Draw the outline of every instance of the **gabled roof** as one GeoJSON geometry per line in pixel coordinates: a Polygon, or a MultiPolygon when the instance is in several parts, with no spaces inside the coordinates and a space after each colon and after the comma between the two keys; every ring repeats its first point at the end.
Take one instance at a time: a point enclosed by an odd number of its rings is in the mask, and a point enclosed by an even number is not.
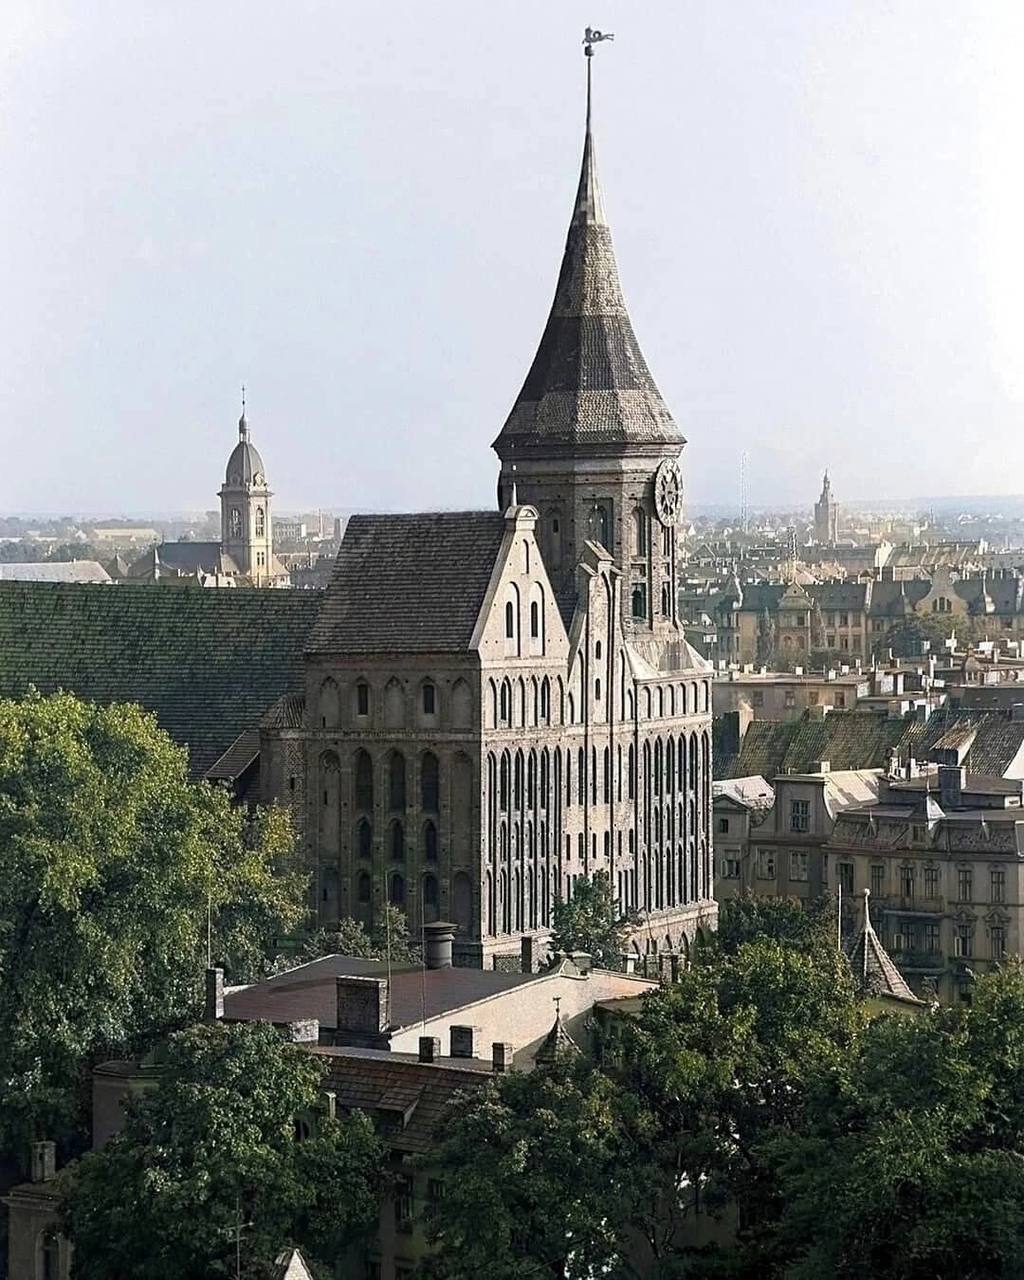
{"type": "Polygon", "coordinates": [[[530,370],[508,419],[493,446],[504,461],[531,450],[579,445],[682,444],[682,438],[654,382],[633,331],[622,294],[611,235],[604,212],[591,131],[589,81],[587,117],[581,173],[553,304],[530,370]]]}
{"type": "Polygon", "coordinates": [[[783,723],[755,720],[750,724],[736,757],[716,759],[716,773],[721,777],[742,777],[757,774],[770,778],[790,772],[806,773],[819,761],[828,760],[834,770],[863,770],[884,768],[893,749],[904,759],[911,756],[924,761],[953,732],[959,742],[967,731],[975,731],[963,763],[974,772],[1000,778],[1013,766],[1024,744],[1024,721],[1012,719],[1008,712],[943,708],[934,711],[924,723],[913,714],[893,719],[868,711],[833,711],[821,719],[805,713],[800,719],[783,723]]]}
{"type": "Polygon", "coordinates": [[[0,564],[0,581],[86,583],[109,583],[112,577],[105,567],[95,560],[75,560],[77,561],[15,562],[0,564]]]}
{"type": "Polygon", "coordinates": [[[200,776],[216,762],[244,730],[257,725],[266,709],[285,693],[302,688],[302,649],[322,599],[321,594],[282,590],[172,590],[156,585],[109,586],[36,583],[0,583],[0,697],[21,697],[33,685],[43,694],[63,689],[98,703],[137,702],[155,714],[159,723],[178,743],[189,747],[191,772],[200,776]]]}
{"type": "Polygon", "coordinates": [[[498,512],[438,512],[390,515],[353,515],[348,523],[319,618],[307,643],[307,653],[359,654],[460,652],[468,649],[505,533],[505,518],[498,512]]]}

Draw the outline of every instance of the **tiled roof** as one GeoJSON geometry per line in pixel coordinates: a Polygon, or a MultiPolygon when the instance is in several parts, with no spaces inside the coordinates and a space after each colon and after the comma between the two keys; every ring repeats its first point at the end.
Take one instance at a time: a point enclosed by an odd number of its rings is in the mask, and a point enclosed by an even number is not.
{"type": "Polygon", "coordinates": [[[62,562],[28,562],[0,564],[0,581],[88,583],[109,583],[112,575],[95,559],[62,562]]]}
{"type": "Polygon", "coordinates": [[[498,512],[447,512],[391,515],[355,515],[349,520],[320,616],[306,647],[309,653],[461,652],[468,648],[505,531],[504,517],[498,512]]]}
{"type": "Polygon", "coordinates": [[[551,445],[651,443],[682,444],[682,437],[660,395],[636,339],[622,295],[611,235],[604,213],[588,116],[580,180],[553,304],[535,356],[517,400],[494,446],[501,457],[511,459],[519,452],[551,445]]]}
{"type": "MultiPolygon", "coordinates": [[[[228,992],[225,998],[225,1016],[240,1020],[263,1020],[281,1024],[315,1017],[325,1029],[337,1027],[337,977],[344,975],[386,977],[388,967],[382,962],[332,954],[276,976],[264,982],[228,992]]],[[[493,970],[453,968],[430,970],[397,967],[392,970],[390,995],[392,1027],[401,1028],[447,1013],[537,979],[544,975],[500,972],[493,970]]]]}
{"type": "Polygon", "coordinates": [[[176,741],[189,747],[193,774],[201,775],[214,764],[245,729],[256,726],[265,710],[286,692],[302,687],[302,649],[322,599],[320,594],[282,590],[172,590],[156,585],[111,586],[0,583],[0,696],[19,697],[32,685],[45,694],[62,688],[99,703],[125,701],[142,703],[176,741]]]}
{"type": "Polygon", "coordinates": [[[941,741],[954,731],[959,739],[964,730],[977,729],[964,762],[974,773],[1002,777],[1024,745],[1024,721],[1011,719],[1010,713],[940,708],[923,723],[912,714],[902,718],[889,718],[862,711],[834,711],[820,719],[806,714],[798,720],[782,723],[759,720],[751,722],[737,756],[717,762],[720,777],[742,777],[760,774],[770,780],[778,774],[807,772],[815,763],[828,759],[833,770],[860,770],[885,768],[890,750],[895,748],[900,756],[925,760],[941,741]]]}
{"type": "Polygon", "coordinates": [[[382,1113],[401,1114],[401,1123],[386,1128],[386,1139],[393,1149],[414,1155],[428,1152],[437,1145],[439,1128],[447,1108],[458,1091],[485,1086],[491,1078],[489,1074],[470,1068],[412,1062],[387,1053],[372,1055],[344,1048],[330,1049],[319,1048],[315,1051],[328,1062],[328,1071],[322,1087],[335,1093],[337,1106],[346,1110],[361,1110],[372,1118],[382,1113]]]}
{"type": "Polygon", "coordinates": [[[867,896],[865,894],[862,926],[850,945],[847,952],[858,990],[863,997],[885,997],[909,1004],[919,1005],[923,1003],[912,992],[896,965],[886,951],[871,924],[867,896]]]}
{"type": "Polygon", "coordinates": [[[206,770],[205,777],[210,780],[234,782],[258,759],[260,748],[260,737],[258,728],[249,728],[242,731],[222,755],[206,770]]]}
{"type": "Polygon", "coordinates": [[[305,704],[305,696],[301,694],[286,694],[273,704],[262,717],[260,723],[261,727],[267,729],[298,729],[303,727],[305,704]]]}

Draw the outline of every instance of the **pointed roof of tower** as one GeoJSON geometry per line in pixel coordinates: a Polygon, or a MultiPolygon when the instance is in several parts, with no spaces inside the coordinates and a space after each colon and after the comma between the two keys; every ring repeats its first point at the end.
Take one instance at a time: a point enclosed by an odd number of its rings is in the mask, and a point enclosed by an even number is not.
{"type": "Polygon", "coordinates": [[[887,998],[907,1004],[920,1005],[924,1003],[912,991],[879,939],[872,926],[869,913],[869,890],[863,890],[864,908],[861,929],[851,943],[847,953],[859,992],[862,996],[887,998]]]}
{"type": "Polygon", "coordinates": [[[560,1001],[556,1000],[556,1014],[552,1026],[534,1055],[535,1067],[551,1066],[564,1059],[576,1056],[581,1052],[570,1036],[563,1022],[559,1007],[560,1001]]]}
{"type": "Polygon", "coordinates": [[[516,402],[494,446],[501,457],[544,446],[656,444],[683,444],[683,439],[658,390],[635,337],[622,294],[611,235],[605,215],[597,169],[591,122],[591,60],[587,57],[587,114],[581,171],[554,300],[537,352],[516,402]]]}
{"type": "Polygon", "coordinates": [[[238,423],[239,438],[229,458],[225,471],[225,488],[235,488],[241,486],[265,486],[265,468],[259,452],[251,442],[246,413],[245,390],[243,385],[242,392],[242,411],[238,423]]]}

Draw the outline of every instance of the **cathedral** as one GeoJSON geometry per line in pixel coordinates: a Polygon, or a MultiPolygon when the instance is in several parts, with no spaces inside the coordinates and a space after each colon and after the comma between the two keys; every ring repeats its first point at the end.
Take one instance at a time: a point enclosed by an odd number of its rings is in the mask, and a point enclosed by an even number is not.
{"type": "MultiPolygon", "coordinates": [[[[304,650],[304,694],[281,698],[261,724],[261,784],[264,798],[286,800],[301,814],[321,923],[352,915],[369,926],[389,902],[406,911],[414,935],[425,921],[450,920],[456,925],[456,960],[465,965],[513,964],[526,937],[543,946],[557,901],[571,897],[578,878],[606,871],[620,907],[642,921],[633,943],[638,952],[688,951],[699,929],[713,927],[711,805],[711,666],[686,643],[676,610],[681,563],[682,437],[646,365],[624,302],[594,156],[588,77],[587,117],[580,177],[551,310],[525,381],[493,446],[500,461],[497,511],[355,516],[349,522],[325,598],[304,650]]],[[[229,548],[238,532],[229,517],[223,536],[229,548]]]]}

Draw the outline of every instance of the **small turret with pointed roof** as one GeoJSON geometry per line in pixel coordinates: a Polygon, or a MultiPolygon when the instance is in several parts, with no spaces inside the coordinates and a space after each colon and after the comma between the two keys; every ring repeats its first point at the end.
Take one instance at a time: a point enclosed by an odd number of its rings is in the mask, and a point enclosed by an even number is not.
{"type": "Polygon", "coordinates": [[[866,888],[863,892],[863,912],[861,928],[850,944],[847,953],[859,993],[862,997],[891,1001],[910,1006],[921,1006],[925,1003],[914,995],[906,981],[882,944],[871,924],[869,908],[870,891],[866,888]]]}
{"type": "Polygon", "coordinates": [[[534,1063],[537,1068],[549,1067],[559,1062],[579,1055],[580,1049],[568,1034],[560,1012],[560,1000],[555,998],[556,1012],[552,1027],[534,1055],[534,1063]]]}

